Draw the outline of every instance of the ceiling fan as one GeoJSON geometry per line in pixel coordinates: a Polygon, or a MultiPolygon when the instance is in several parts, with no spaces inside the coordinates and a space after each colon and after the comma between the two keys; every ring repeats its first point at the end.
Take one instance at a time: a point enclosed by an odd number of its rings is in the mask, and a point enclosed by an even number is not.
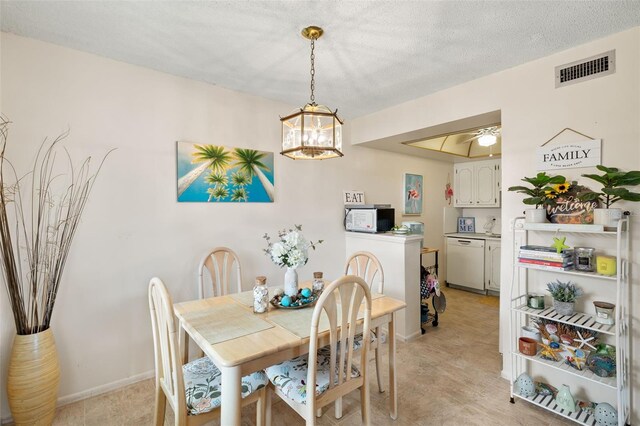
{"type": "Polygon", "coordinates": [[[457,144],[462,144],[470,142],[477,139],[479,145],[484,147],[488,147],[493,145],[497,142],[497,138],[501,131],[501,129],[498,125],[486,128],[480,129],[474,132],[474,136],[471,138],[457,142],[457,144]]]}

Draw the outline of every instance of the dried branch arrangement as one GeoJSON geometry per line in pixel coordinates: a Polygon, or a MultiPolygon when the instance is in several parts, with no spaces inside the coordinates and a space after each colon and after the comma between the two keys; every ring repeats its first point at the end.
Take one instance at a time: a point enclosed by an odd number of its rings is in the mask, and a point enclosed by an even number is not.
{"type": "Polygon", "coordinates": [[[74,169],[69,153],[65,150],[67,164],[70,170],[68,174],[57,174],[56,159],[61,143],[68,135],[68,130],[51,142],[44,140],[39,149],[30,172],[20,177],[9,160],[5,156],[8,139],[9,121],[4,117],[0,117],[0,219],[0,247],[3,275],[15,321],[17,334],[22,335],[37,333],[49,329],[57,294],[71,245],[79,224],[80,219],[96,178],[109,152],[103,158],[96,171],[92,174],[90,164],[91,157],[84,160],[78,169],[74,169]]]}

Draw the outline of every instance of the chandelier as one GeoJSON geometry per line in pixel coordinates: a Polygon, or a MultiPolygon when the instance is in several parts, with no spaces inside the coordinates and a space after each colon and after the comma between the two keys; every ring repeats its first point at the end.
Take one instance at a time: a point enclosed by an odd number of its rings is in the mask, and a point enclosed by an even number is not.
{"type": "Polygon", "coordinates": [[[315,70],[314,63],[315,57],[314,52],[316,40],[321,37],[324,31],[321,27],[311,26],[302,30],[302,36],[311,41],[311,65],[310,102],[303,107],[280,119],[282,128],[282,149],[281,154],[293,159],[309,159],[320,160],[343,156],[342,149],[342,122],[337,115],[337,108],[334,112],[326,106],[316,104],[314,92],[315,88],[315,70]]]}

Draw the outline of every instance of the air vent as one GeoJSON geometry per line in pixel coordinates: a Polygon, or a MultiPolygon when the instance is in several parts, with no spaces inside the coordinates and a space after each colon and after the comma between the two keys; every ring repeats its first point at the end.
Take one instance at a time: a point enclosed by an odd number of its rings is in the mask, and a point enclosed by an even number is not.
{"type": "Polygon", "coordinates": [[[615,49],[607,52],[567,64],[555,67],[555,74],[556,88],[600,77],[615,73],[615,49]]]}

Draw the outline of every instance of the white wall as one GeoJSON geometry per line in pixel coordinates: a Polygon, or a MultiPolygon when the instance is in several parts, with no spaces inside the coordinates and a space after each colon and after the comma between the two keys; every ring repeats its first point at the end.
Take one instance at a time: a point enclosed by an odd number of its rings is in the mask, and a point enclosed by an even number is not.
{"type": "MultiPolygon", "coordinates": [[[[640,170],[640,29],[639,27],[590,43],[421,98],[354,120],[352,124],[352,143],[358,144],[496,110],[501,110],[503,151],[502,156],[502,265],[501,330],[503,341],[508,341],[508,297],[512,274],[513,239],[509,229],[509,220],[522,214],[523,206],[520,195],[504,191],[504,188],[518,184],[521,178],[535,174],[534,150],[566,126],[603,141],[602,163],[626,170],[640,170]],[[554,67],[610,50],[616,49],[616,74],[556,89],[554,83],[554,67]]],[[[632,282],[637,285],[639,253],[637,249],[640,236],[638,225],[639,204],[620,203],[620,207],[627,207],[633,210],[632,226],[633,232],[632,251],[633,255],[632,282]]],[[[635,285],[632,289],[631,313],[632,319],[633,353],[640,351],[639,320],[640,292],[635,285]]],[[[581,173],[590,173],[589,169],[568,169],[566,175],[585,183],[586,178],[579,178],[581,173]]],[[[637,407],[640,399],[638,375],[634,374],[633,406],[637,407]]],[[[640,358],[635,356],[632,371],[639,371],[640,358]]],[[[509,359],[505,356],[504,373],[509,372],[509,359]]],[[[637,413],[630,421],[638,423],[637,413]]]]}
{"type": "MultiPolygon", "coordinates": [[[[7,154],[18,170],[26,170],[44,136],[54,137],[70,126],[71,134],[66,143],[75,160],[90,155],[98,158],[111,148],[117,148],[106,163],[88,203],[70,255],[53,316],[53,328],[58,347],[62,373],[60,396],[66,402],[144,375],[153,369],[151,334],[146,291],[150,277],[159,276],[166,282],[176,302],[196,298],[196,267],[205,250],[221,244],[236,249],[242,261],[247,290],[255,275],[266,275],[270,285],[278,285],[284,274],[264,256],[262,234],[300,223],[309,239],[325,239],[301,272],[301,278],[310,277],[312,270],[323,270],[328,278],[340,275],[345,261],[345,244],[342,223],[342,190],[364,190],[368,202],[393,204],[401,221],[403,172],[423,174],[425,181],[425,214],[407,219],[426,222],[426,244],[441,247],[443,190],[452,165],[346,145],[344,158],[319,162],[296,162],[277,155],[275,162],[276,203],[267,205],[176,203],[176,140],[254,148],[278,152],[280,135],[279,116],[295,108],[290,106],[13,35],[2,33],[1,96],[2,112],[13,122],[7,154]]],[[[4,289],[0,297],[0,374],[5,375],[14,328],[4,289]]],[[[7,402],[3,394],[0,417],[9,417],[7,402]]]]}

